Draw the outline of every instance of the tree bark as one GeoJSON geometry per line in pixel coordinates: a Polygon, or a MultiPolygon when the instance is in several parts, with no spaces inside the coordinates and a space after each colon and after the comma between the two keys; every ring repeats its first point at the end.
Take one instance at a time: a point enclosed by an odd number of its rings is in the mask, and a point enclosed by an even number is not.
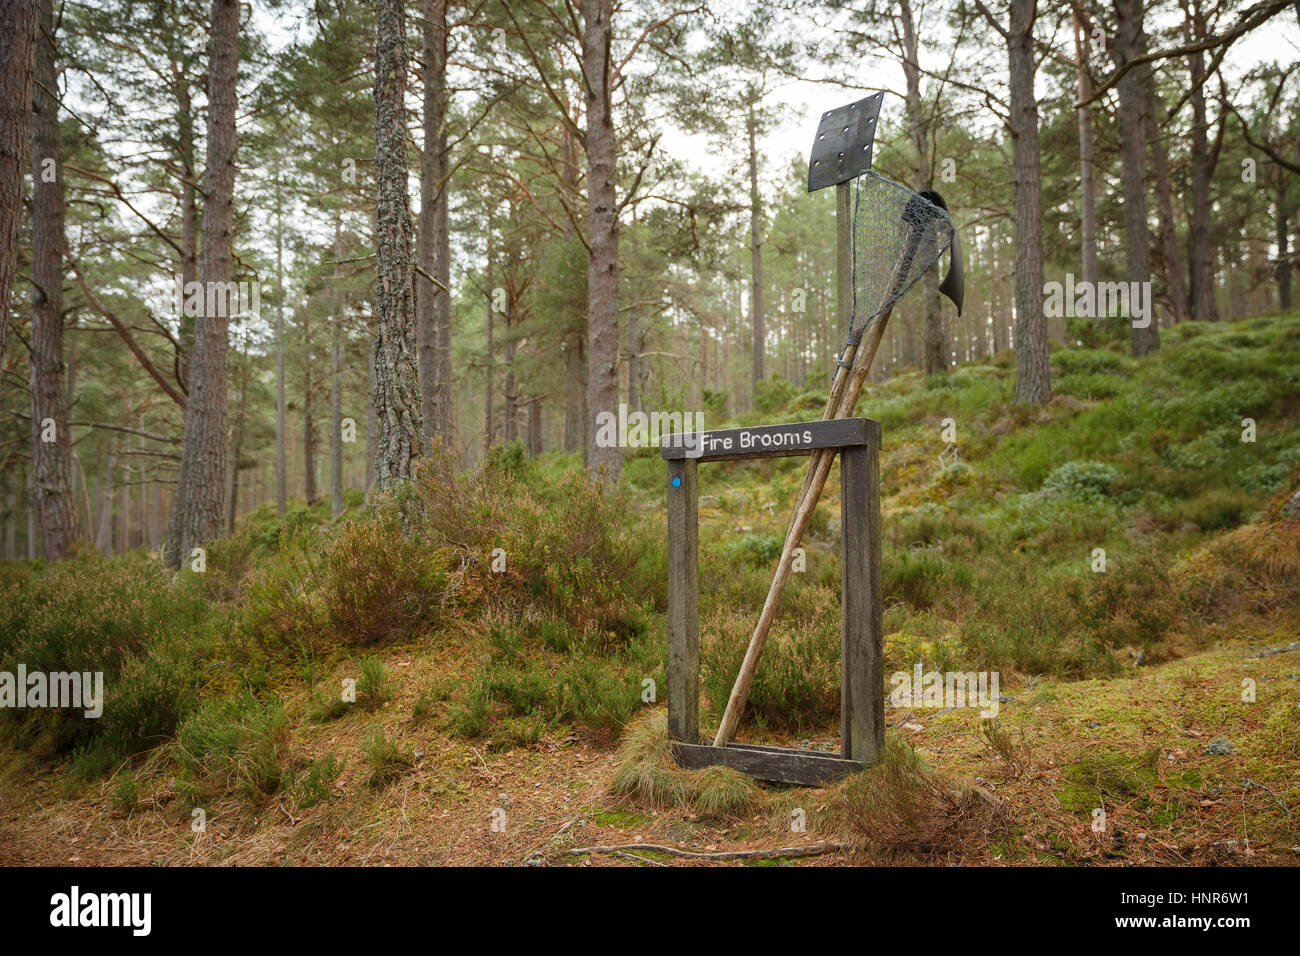
{"type": "MultiPolygon", "coordinates": [[[[1120,148],[1127,277],[1130,284],[1150,283],[1150,244],[1145,177],[1145,145],[1143,127],[1143,95],[1140,69],[1130,69],[1118,81],[1119,109],[1117,120],[1120,148]]],[[[1142,0],[1113,0],[1118,25],[1115,54],[1116,66],[1120,67],[1136,57],[1142,49],[1142,0]]],[[[1130,322],[1130,349],[1133,356],[1142,357],[1159,349],[1158,325],[1151,313],[1144,318],[1146,326],[1140,328],[1135,320],[1130,322]]]]}
{"type": "Polygon", "coordinates": [[[506,310],[504,314],[505,325],[504,362],[505,369],[504,384],[503,423],[504,441],[509,444],[518,438],[517,406],[518,402],[515,362],[517,347],[517,339],[513,329],[517,302],[513,276],[506,276],[506,310]]]}
{"type": "MultiPolygon", "coordinates": [[[[315,383],[312,374],[312,365],[313,357],[309,354],[305,365],[303,411],[304,496],[308,505],[314,505],[319,499],[316,462],[317,456],[317,433],[315,425],[314,389],[315,383]]],[[[305,328],[309,333],[309,325],[305,328]]]]}
{"type": "Polygon", "coordinates": [[[287,509],[287,481],[286,390],[285,371],[286,347],[284,335],[283,233],[281,211],[282,200],[279,173],[277,168],[276,191],[276,311],[275,326],[276,348],[276,494],[277,516],[283,520],[287,509]]]}
{"type": "Polygon", "coordinates": [[[1158,207],[1158,238],[1167,285],[1173,322],[1178,323],[1186,320],[1188,313],[1187,292],[1177,240],[1172,191],[1166,150],[1161,136],[1154,78],[1151,70],[1145,66],[1140,73],[1143,90],[1143,129],[1149,145],[1155,178],[1158,207]]]}
{"type": "MultiPolygon", "coordinates": [[[[446,129],[448,98],[446,82],[447,48],[447,0],[423,0],[423,66],[424,97],[423,108],[424,148],[421,160],[421,205],[416,257],[421,270],[437,279],[445,287],[450,287],[449,198],[447,187],[448,153],[446,129]]],[[[437,438],[449,445],[453,438],[452,379],[450,344],[450,305],[449,294],[417,271],[417,324],[422,413],[428,439],[437,438]]]]}
{"type": "Polygon", "coordinates": [[[528,403],[528,454],[535,458],[543,453],[543,421],[541,399],[535,398],[528,403]]]}
{"type": "Polygon", "coordinates": [[[1015,398],[1017,402],[1036,404],[1048,402],[1052,397],[1047,326],[1043,305],[1043,265],[1041,175],[1038,112],[1034,89],[1035,68],[1033,26],[1036,16],[1036,0],[1010,0],[1010,16],[1007,36],[1009,59],[1010,129],[1013,145],[1013,192],[1015,211],[1015,348],[1017,372],[1015,398]]]}
{"type": "Polygon", "coordinates": [[[104,468],[97,478],[98,492],[98,515],[95,544],[104,555],[109,556],[113,555],[112,519],[114,500],[114,477],[117,466],[117,451],[120,439],[115,435],[109,442],[104,468]]]}
{"type": "MultiPolygon", "coordinates": [[[[643,333],[640,322],[639,309],[635,308],[629,312],[628,333],[628,388],[627,403],[630,410],[641,410],[643,403],[642,359],[641,354],[643,350],[642,341],[643,333]]],[[[701,386],[707,382],[707,359],[702,356],[700,380],[701,386]]],[[[700,332],[703,336],[703,327],[700,332]]]]}
{"type": "Polygon", "coordinates": [[[566,452],[582,452],[586,460],[586,443],[584,439],[587,429],[586,404],[586,390],[584,336],[580,331],[567,336],[564,344],[565,362],[565,399],[564,448],[566,452]]]}
{"type": "Polygon", "coordinates": [[[230,489],[227,516],[227,533],[233,535],[238,509],[240,482],[240,466],[245,436],[250,368],[247,339],[246,338],[241,361],[238,411],[233,431],[230,470],[230,489]]]}
{"type": "Polygon", "coordinates": [[[16,547],[16,524],[17,496],[11,488],[6,493],[4,519],[4,558],[8,561],[16,560],[17,556],[16,547]]]}
{"type": "Polygon", "coordinates": [[[376,487],[383,492],[410,478],[425,445],[420,399],[414,297],[411,218],[406,188],[408,171],[404,101],[408,60],[405,35],[404,6],[401,0],[376,0],[376,72],[374,85],[377,206],[376,216],[377,290],[377,327],[374,347],[376,379],[375,401],[379,435],[376,466],[376,487]]]}
{"type": "Polygon", "coordinates": [[[17,270],[17,250],[24,203],[24,171],[29,155],[29,117],[32,110],[36,46],[42,4],[36,0],[12,0],[0,6],[0,368],[3,368],[9,327],[8,312],[12,289],[17,270]]]}
{"type": "MultiPolygon", "coordinates": [[[[562,345],[565,361],[565,392],[564,451],[571,453],[581,452],[586,466],[588,457],[587,450],[588,419],[586,413],[586,395],[587,383],[585,345],[587,330],[585,314],[572,315],[572,326],[565,334],[562,345]]],[[[561,173],[569,195],[578,195],[578,143],[568,123],[563,126],[561,173]]],[[[565,227],[566,241],[576,241],[576,233],[573,223],[566,216],[565,227]]]]}
{"type": "MultiPolygon", "coordinates": [[[[928,134],[920,90],[919,46],[915,20],[910,0],[900,0],[898,13],[903,43],[903,68],[905,80],[905,105],[910,139],[914,154],[913,163],[915,189],[922,190],[933,189],[933,171],[929,161],[928,134]]],[[[948,368],[948,347],[944,331],[938,291],[939,279],[937,270],[927,270],[921,282],[922,326],[922,363],[926,374],[945,373],[948,368]]]]}
{"type": "Polygon", "coordinates": [[[484,382],[484,455],[491,448],[494,440],[494,386],[495,382],[494,313],[492,292],[490,286],[492,247],[492,238],[489,230],[488,241],[488,270],[485,274],[485,278],[489,284],[486,297],[486,315],[485,324],[486,332],[484,382]]]}
{"type": "Polygon", "coordinates": [[[369,503],[371,491],[376,481],[378,442],[378,422],[375,402],[376,392],[376,371],[373,351],[372,349],[368,359],[367,418],[365,463],[365,484],[366,502],[369,503]]]}
{"type": "MultiPolygon", "coordinates": [[[[200,226],[196,184],[194,113],[188,78],[181,74],[177,65],[173,63],[173,74],[176,85],[178,156],[181,169],[181,216],[182,228],[181,257],[181,281],[183,290],[198,278],[198,239],[200,226]]],[[[182,310],[178,318],[180,347],[176,363],[177,378],[182,390],[189,390],[189,372],[194,343],[195,319],[182,310]]]]}
{"type": "Polygon", "coordinates": [[[1287,197],[1287,176],[1284,170],[1279,170],[1275,202],[1275,240],[1278,252],[1278,259],[1275,270],[1279,296],[1279,308],[1284,311],[1289,310],[1292,306],[1292,268],[1289,249],[1289,231],[1287,197]]]}
{"type": "MultiPolygon", "coordinates": [[[[1203,54],[1198,51],[1188,56],[1193,90],[1190,96],[1193,114],[1191,129],[1192,208],[1189,232],[1189,252],[1191,311],[1195,320],[1217,321],[1219,317],[1215,294],[1214,266],[1212,248],[1210,185],[1212,165],[1207,138],[1207,118],[1203,79],[1206,73],[1203,54]]],[[[1185,1],[1186,26],[1191,40],[1204,38],[1206,27],[1199,0],[1190,0],[1190,9],[1185,1]]]]}
{"type": "MultiPolygon", "coordinates": [[[[220,535],[223,523],[226,488],[226,404],[229,316],[220,295],[206,294],[203,314],[196,317],[194,348],[185,416],[181,482],[172,511],[180,516],[177,539],[169,541],[165,562],[175,568],[193,549],[220,535]]],[[[200,280],[206,292],[226,287],[232,278],[236,133],[235,127],[239,42],[239,3],[235,0],[212,0],[208,89],[207,150],[205,167],[200,280]]]]}
{"type": "MultiPolygon", "coordinates": [[[[30,345],[30,408],[35,501],[40,526],[43,556],[47,562],[67,558],[76,529],[69,461],[72,443],[67,421],[63,335],[62,297],[64,242],[64,198],[58,112],[52,0],[43,0],[39,14],[40,28],[35,57],[35,85],[30,125],[33,186],[32,209],[32,323],[30,345]]],[[[0,315],[0,322],[7,322],[7,315],[0,315]]]]}
{"type": "Polygon", "coordinates": [[[611,0],[582,0],[583,27],[582,48],[586,95],[585,147],[588,169],[588,335],[587,346],[588,370],[587,394],[589,466],[610,484],[621,478],[622,460],[618,445],[599,445],[596,440],[600,412],[617,414],[619,394],[618,355],[618,211],[616,205],[616,143],[613,126],[611,92],[611,0]]]}
{"type": "MultiPolygon", "coordinates": [[[[332,517],[336,519],[344,512],[344,495],[342,429],[342,334],[345,308],[342,280],[337,265],[334,286],[334,314],[332,323],[331,376],[331,435],[330,440],[331,462],[330,480],[332,517]]],[[[341,220],[336,217],[334,249],[336,262],[342,258],[341,220]]]]}
{"type": "MultiPolygon", "coordinates": [[[[1095,153],[1091,105],[1081,105],[1077,110],[1080,153],[1081,279],[1095,289],[1098,279],[1096,219],[1095,153]]],[[[1091,81],[1088,65],[1090,50],[1089,30],[1076,11],[1073,21],[1075,49],[1076,84],[1078,101],[1084,103],[1091,98],[1091,81]]]]}
{"type": "Polygon", "coordinates": [[[760,382],[764,379],[764,355],[766,344],[766,333],[763,300],[761,248],[761,225],[762,213],[761,196],[758,184],[758,157],[756,141],[757,123],[755,113],[755,102],[758,96],[757,90],[750,88],[749,93],[746,126],[748,141],[748,153],[751,271],[750,299],[752,330],[752,380],[751,405],[757,402],[760,382]]]}

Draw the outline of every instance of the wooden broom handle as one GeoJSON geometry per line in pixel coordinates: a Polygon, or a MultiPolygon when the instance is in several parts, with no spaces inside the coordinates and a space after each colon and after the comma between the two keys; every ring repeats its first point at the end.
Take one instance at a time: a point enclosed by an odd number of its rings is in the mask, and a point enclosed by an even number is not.
{"type": "MultiPolygon", "coordinates": [[[[772,583],[714,739],[714,746],[723,747],[734,733],[744,707],[782,593],[790,575],[793,554],[806,530],[825,484],[835,453],[835,449],[818,449],[813,452],[772,583]]],[[[823,420],[851,416],[873,362],[899,291],[911,268],[922,233],[921,228],[913,228],[904,254],[896,266],[885,308],[871,328],[865,347],[857,346],[847,362],[838,366],[823,420]]]]}

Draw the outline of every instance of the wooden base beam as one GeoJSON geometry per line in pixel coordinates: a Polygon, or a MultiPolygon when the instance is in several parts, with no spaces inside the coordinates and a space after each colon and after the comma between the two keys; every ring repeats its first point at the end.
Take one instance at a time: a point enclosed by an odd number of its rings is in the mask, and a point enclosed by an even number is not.
{"type": "Polygon", "coordinates": [[[679,764],[688,769],[696,769],[716,765],[728,766],[755,778],[776,782],[809,786],[825,786],[848,774],[861,771],[865,766],[864,762],[847,759],[831,753],[732,743],[722,747],[705,744],[673,743],[679,764]]]}

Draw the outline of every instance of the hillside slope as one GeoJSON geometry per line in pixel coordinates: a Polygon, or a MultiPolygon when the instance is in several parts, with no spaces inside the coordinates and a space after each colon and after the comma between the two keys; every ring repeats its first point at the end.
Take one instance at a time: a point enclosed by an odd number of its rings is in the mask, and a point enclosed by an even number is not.
{"type": "MultiPolygon", "coordinates": [[[[666,757],[662,699],[644,699],[663,686],[663,464],[652,449],[631,455],[623,489],[600,494],[564,455],[530,461],[509,447],[472,475],[436,458],[399,497],[330,525],[319,509],[296,508],[283,523],[262,512],[210,549],[206,571],[169,579],[146,554],[108,561],[88,554],[54,570],[14,563],[0,568],[0,668],[104,670],[109,690],[103,718],[93,723],[50,711],[0,711],[0,863],[699,863],[648,850],[572,855],[573,847],[644,843],[712,851],[835,844],[803,865],[892,860],[1027,863],[1282,863],[1300,861],[1300,516],[1293,505],[1300,456],[1300,315],[1169,329],[1161,353],[1138,363],[1099,342],[1054,353],[1055,400],[1044,408],[1015,407],[1009,354],[932,379],[906,374],[865,392],[858,411],[882,421],[887,672],[998,672],[998,713],[915,705],[888,709],[890,752],[879,767],[823,790],[762,787],[727,771],[680,772],[666,757]]],[[[701,473],[702,720],[716,722],[769,579],[804,462],[779,459],[709,466],[701,473]]],[[[838,726],[839,562],[838,479],[833,475],[753,689],[744,739],[833,749],[838,726]]],[[[817,418],[825,397],[775,381],[744,423],[817,418]]]]}

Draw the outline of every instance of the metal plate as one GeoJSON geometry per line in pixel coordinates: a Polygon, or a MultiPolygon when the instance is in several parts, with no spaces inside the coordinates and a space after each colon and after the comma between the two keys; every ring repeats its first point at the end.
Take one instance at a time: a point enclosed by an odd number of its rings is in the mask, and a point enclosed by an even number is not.
{"type": "Polygon", "coordinates": [[[808,187],[809,192],[848,181],[871,169],[873,140],[884,95],[882,91],[858,101],[829,111],[822,116],[810,155],[808,187]]]}

